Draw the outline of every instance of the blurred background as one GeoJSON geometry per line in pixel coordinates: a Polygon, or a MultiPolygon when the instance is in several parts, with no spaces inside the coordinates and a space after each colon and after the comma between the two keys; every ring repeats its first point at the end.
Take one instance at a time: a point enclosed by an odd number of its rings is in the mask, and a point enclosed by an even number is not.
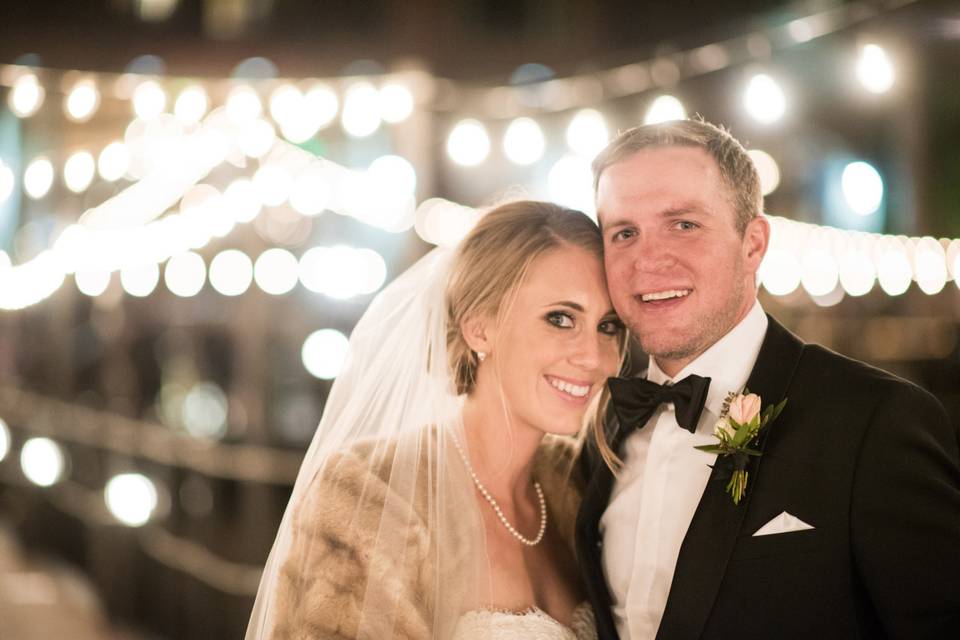
{"type": "Polygon", "coordinates": [[[800,336],[902,375],[934,393],[960,425],[960,152],[960,5],[936,0],[673,2],[557,0],[113,0],[7,2],[0,23],[0,638],[242,638],[259,577],[298,468],[344,354],[350,330],[377,291],[435,244],[453,244],[477,218],[476,208],[515,196],[551,199],[593,213],[589,161],[617,131],[640,123],[699,115],[728,127],[750,150],[761,172],[775,235],[761,274],[763,305],[800,336]]]}

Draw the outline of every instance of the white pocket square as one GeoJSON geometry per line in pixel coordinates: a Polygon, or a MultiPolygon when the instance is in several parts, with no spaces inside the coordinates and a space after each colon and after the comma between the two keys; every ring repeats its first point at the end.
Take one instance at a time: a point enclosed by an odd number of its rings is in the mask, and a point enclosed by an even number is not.
{"type": "Polygon", "coordinates": [[[774,518],[755,532],[753,537],[814,529],[813,526],[805,522],[786,512],[783,512],[774,518]]]}

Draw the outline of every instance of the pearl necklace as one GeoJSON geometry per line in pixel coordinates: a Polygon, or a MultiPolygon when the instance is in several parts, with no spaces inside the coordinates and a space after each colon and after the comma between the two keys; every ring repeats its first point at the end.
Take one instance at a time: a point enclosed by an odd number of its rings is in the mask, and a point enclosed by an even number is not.
{"type": "Polygon", "coordinates": [[[541,522],[537,536],[532,539],[524,537],[507,519],[499,505],[482,483],[470,463],[464,450],[461,446],[457,438],[451,435],[451,438],[472,478],[475,485],[481,494],[489,503],[506,529],[520,542],[528,546],[535,546],[541,542],[545,533],[547,525],[547,508],[540,482],[534,481],[534,485],[539,501],[541,522]]]}

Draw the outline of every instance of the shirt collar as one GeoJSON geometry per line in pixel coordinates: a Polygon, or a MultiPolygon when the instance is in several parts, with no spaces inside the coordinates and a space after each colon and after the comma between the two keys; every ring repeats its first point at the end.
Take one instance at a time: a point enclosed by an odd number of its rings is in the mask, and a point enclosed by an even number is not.
{"type": "Polygon", "coordinates": [[[689,375],[693,374],[712,378],[704,406],[716,417],[719,417],[726,396],[731,391],[740,392],[746,384],[762,345],[768,325],[768,319],[757,299],[746,316],[726,334],[685,367],[672,379],[659,368],[653,356],[650,355],[647,379],[660,384],[682,380],[689,375]]]}

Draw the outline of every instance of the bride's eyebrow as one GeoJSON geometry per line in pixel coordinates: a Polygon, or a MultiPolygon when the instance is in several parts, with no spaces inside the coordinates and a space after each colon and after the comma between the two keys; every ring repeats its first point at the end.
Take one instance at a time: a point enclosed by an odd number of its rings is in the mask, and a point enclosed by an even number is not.
{"type": "Polygon", "coordinates": [[[569,308],[582,313],[585,311],[584,307],[580,304],[575,302],[569,301],[557,301],[545,305],[545,307],[550,307],[561,306],[569,308]]]}

